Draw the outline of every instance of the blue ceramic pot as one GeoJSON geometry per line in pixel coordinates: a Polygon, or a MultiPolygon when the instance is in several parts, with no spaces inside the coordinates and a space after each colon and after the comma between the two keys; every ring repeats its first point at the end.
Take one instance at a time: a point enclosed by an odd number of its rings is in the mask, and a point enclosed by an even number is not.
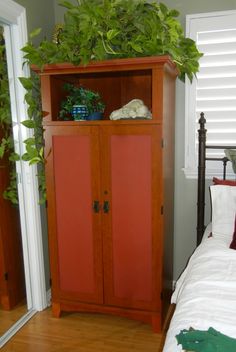
{"type": "Polygon", "coordinates": [[[87,118],[87,120],[101,120],[103,116],[102,112],[94,112],[90,114],[87,118]]]}
{"type": "Polygon", "coordinates": [[[81,120],[86,120],[88,117],[88,109],[86,105],[74,105],[72,109],[72,113],[71,111],[74,120],[76,121],[81,120]]]}

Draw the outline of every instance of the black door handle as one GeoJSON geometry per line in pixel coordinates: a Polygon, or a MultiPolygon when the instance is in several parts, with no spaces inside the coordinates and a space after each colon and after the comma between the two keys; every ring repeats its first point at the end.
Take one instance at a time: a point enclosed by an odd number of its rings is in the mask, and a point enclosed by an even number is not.
{"type": "Polygon", "coordinates": [[[103,205],[103,209],[104,213],[108,213],[110,208],[109,205],[109,201],[104,201],[103,205]]]}
{"type": "Polygon", "coordinates": [[[91,207],[93,207],[93,211],[96,213],[98,213],[100,210],[100,205],[98,200],[94,200],[93,202],[93,206],[91,207]]]}

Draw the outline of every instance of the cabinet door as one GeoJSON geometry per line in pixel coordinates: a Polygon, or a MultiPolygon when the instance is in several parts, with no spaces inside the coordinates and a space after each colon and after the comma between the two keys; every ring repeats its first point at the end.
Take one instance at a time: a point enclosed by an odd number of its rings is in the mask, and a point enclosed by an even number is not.
{"type": "Polygon", "coordinates": [[[161,167],[162,163],[161,156],[161,141],[160,126],[142,125],[136,126],[124,125],[114,127],[104,126],[101,130],[103,170],[102,175],[102,195],[104,204],[103,215],[104,282],[105,286],[104,291],[106,304],[124,307],[151,310],[156,310],[160,308],[161,275],[162,271],[162,223],[161,208],[162,202],[161,167]]]}
{"type": "Polygon", "coordinates": [[[48,126],[45,133],[47,162],[46,167],[48,206],[50,261],[52,276],[52,298],[55,303],[63,299],[101,303],[103,299],[102,276],[102,244],[101,237],[99,204],[95,202],[100,199],[99,189],[100,185],[98,138],[98,131],[96,127],[60,126],[48,126]]]}

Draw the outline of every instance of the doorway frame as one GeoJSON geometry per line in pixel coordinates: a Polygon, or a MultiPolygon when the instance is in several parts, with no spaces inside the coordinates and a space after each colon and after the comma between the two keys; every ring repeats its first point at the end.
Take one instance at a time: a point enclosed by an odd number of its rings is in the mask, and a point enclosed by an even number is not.
{"type": "MultiPolygon", "coordinates": [[[[19,202],[24,263],[28,312],[7,331],[0,339],[0,348],[37,312],[47,308],[47,297],[45,279],[41,220],[36,166],[31,166],[26,162],[18,161],[16,167],[18,184],[19,202]]],[[[23,64],[24,61],[21,49],[28,41],[26,14],[26,9],[12,0],[0,0],[0,21],[4,28],[8,66],[9,86],[11,101],[11,109],[13,124],[13,133],[16,151],[21,155],[25,152],[25,147],[23,141],[27,138],[31,137],[31,131],[20,123],[27,118],[27,107],[24,98],[25,91],[18,78],[19,77],[30,77],[29,68],[23,64]]]]}

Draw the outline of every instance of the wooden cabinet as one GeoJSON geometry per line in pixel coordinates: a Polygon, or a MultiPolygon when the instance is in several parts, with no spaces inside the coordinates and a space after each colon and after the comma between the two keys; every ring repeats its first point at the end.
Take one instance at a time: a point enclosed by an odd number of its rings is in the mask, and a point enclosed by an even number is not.
{"type": "Polygon", "coordinates": [[[169,57],[156,57],[102,61],[81,67],[77,67],[67,64],[47,66],[41,74],[42,104],[46,116],[44,121],[45,135],[46,175],[48,207],[49,243],[52,284],[52,308],[54,316],[60,316],[61,311],[88,311],[115,314],[151,323],[155,331],[160,331],[166,310],[165,303],[172,284],[173,208],[174,108],[175,79],[177,72],[169,57]],[[59,106],[63,95],[62,86],[65,81],[82,84],[87,88],[99,91],[106,104],[104,121],[58,121],[59,106]],[[138,119],[109,121],[109,113],[135,98],[142,99],[151,111],[153,118],[149,120],[138,119]]]}

